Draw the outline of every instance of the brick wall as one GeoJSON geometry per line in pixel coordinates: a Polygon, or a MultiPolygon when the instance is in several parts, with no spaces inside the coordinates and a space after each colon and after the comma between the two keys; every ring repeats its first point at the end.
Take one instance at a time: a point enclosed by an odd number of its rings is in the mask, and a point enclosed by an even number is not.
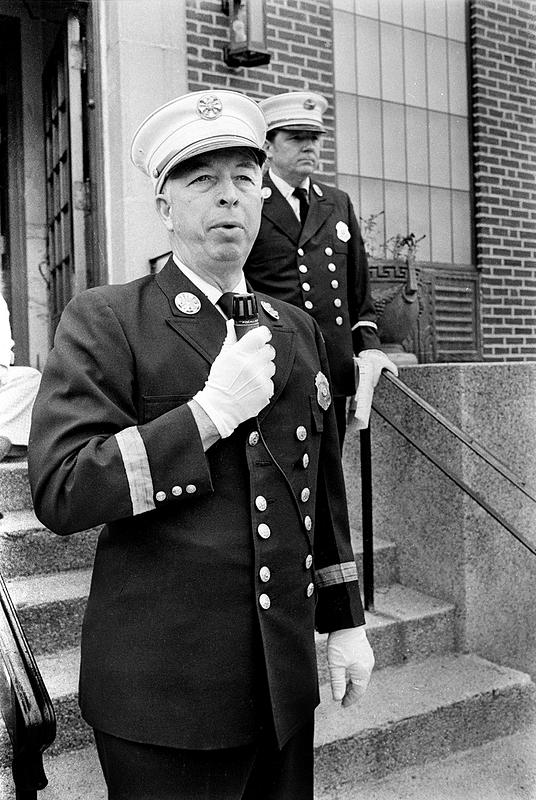
{"type": "Polygon", "coordinates": [[[472,77],[475,209],[477,265],[482,270],[482,330],[484,359],[497,361],[534,360],[536,356],[536,198],[535,185],[536,163],[536,137],[534,110],[536,95],[536,2],[519,0],[474,0],[471,4],[472,77]]]}
{"type": "Polygon", "coordinates": [[[325,117],[327,132],[323,140],[321,168],[319,173],[327,183],[335,183],[335,155],[333,129],[334,121],[333,105],[334,91],[333,61],[331,52],[332,34],[332,13],[330,0],[270,0],[266,1],[267,17],[267,48],[272,55],[269,65],[255,68],[230,68],[223,62],[223,45],[229,41],[228,29],[229,21],[221,9],[221,0],[187,0],[188,82],[190,92],[210,88],[225,88],[244,92],[256,99],[283,92],[308,89],[322,93],[330,104],[325,117]]]}

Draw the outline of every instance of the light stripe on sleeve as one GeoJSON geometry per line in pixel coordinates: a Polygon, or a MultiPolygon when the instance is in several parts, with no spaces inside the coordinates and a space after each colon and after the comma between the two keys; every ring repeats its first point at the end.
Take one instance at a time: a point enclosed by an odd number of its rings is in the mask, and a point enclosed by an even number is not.
{"type": "Polygon", "coordinates": [[[370,327],[374,329],[375,330],[377,330],[377,324],[371,321],[364,320],[358,322],[352,326],[352,331],[356,330],[359,327],[370,327]]]}
{"type": "Polygon", "coordinates": [[[137,427],[133,426],[117,433],[115,436],[121,455],[129,487],[132,506],[132,512],[134,516],[154,509],[155,505],[153,497],[153,486],[146,449],[142,438],[137,427]]]}
{"type": "Polygon", "coordinates": [[[357,565],[352,561],[339,564],[335,564],[316,571],[316,581],[318,588],[339,584],[358,580],[357,565]]]}

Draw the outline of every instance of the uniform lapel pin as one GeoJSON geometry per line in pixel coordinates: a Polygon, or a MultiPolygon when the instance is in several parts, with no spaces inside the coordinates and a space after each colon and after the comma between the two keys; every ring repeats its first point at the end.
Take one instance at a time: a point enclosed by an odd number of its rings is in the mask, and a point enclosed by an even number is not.
{"type": "Polygon", "coordinates": [[[201,303],[198,297],[189,292],[181,292],[173,299],[178,310],[185,314],[192,315],[197,314],[201,308],[201,303]]]}
{"type": "Polygon", "coordinates": [[[269,302],[263,300],[260,304],[266,313],[275,320],[279,320],[279,312],[273,308],[269,302]]]}

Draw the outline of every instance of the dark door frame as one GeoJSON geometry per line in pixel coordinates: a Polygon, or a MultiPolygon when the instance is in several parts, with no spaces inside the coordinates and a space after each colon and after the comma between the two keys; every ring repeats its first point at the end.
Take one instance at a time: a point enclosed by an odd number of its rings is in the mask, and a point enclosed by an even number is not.
{"type": "Polygon", "coordinates": [[[8,273],[7,302],[10,307],[12,333],[15,344],[15,353],[16,363],[25,364],[29,363],[28,299],[27,280],[26,223],[24,195],[24,154],[22,120],[23,116],[21,44],[20,23],[18,19],[0,15],[0,55],[5,95],[7,102],[5,110],[5,126],[7,139],[6,156],[6,174],[7,182],[3,199],[6,204],[6,230],[2,231],[5,238],[6,252],[2,263],[8,273]]]}

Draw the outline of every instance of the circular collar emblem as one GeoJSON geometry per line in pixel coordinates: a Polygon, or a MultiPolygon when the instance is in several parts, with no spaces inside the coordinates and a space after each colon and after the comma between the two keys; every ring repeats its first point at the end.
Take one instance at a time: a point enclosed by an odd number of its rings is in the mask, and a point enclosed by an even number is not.
{"type": "Polygon", "coordinates": [[[183,292],[176,295],[174,302],[179,311],[186,314],[192,315],[198,313],[201,307],[200,301],[194,294],[187,292],[183,292]]]}
{"type": "Polygon", "coordinates": [[[221,115],[223,108],[221,100],[216,95],[207,95],[200,98],[197,105],[197,111],[201,117],[208,120],[217,118],[221,115]]]}

